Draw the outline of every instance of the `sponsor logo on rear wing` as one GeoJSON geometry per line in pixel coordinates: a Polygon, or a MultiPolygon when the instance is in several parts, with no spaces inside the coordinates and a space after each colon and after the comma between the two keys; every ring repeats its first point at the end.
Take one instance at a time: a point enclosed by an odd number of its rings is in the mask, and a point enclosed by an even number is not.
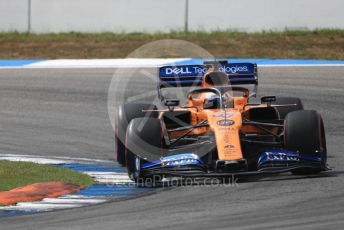
{"type": "MultiPolygon", "coordinates": [[[[164,66],[159,69],[160,88],[167,87],[178,87],[197,86],[201,85],[202,77],[208,69],[206,65],[182,65],[180,66],[164,66]]],[[[218,70],[223,72],[227,74],[229,78],[229,82],[232,84],[253,84],[258,85],[257,64],[247,63],[230,63],[228,64],[223,64],[217,67],[218,70]]]]}
{"type": "MultiPolygon", "coordinates": [[[[159,74],[160,78],[182,77],[203,76],[206,72],[208,68],[206,66],[202,65],[185,65],[181,66],[169,66],[161,67],[159,71],[159,74]]],[[[223,72],[229,75],[255,75],[256,73],[256,65],[251,63],[232,63],[228,64],[222,65],[218,67],[218,70],[223,72]]]]}

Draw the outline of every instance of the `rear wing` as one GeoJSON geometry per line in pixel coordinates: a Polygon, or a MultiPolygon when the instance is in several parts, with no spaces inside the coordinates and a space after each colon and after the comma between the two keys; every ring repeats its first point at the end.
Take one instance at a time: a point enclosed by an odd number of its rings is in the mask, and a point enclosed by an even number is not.
{"type": "MultiPolygon", "coordinates": [[[[200,86],[202,82],[202,78],[210,66],[205,64],[203,65],[192,65],[170,66],[164,66],[159,69],[159,88],[172,87],[183,87],[200,86]]],[[[227,74],[229,83],[233,85],[244,84],[251,84],[258,85],[257,65],[252,63],[219,63],[221,64],[216,66],[217,70],[221,71],[227,74]]]]}

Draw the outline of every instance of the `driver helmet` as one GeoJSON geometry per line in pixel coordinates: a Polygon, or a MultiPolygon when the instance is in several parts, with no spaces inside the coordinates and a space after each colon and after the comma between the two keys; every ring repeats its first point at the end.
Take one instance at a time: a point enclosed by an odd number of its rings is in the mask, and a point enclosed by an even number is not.
{"type": "MultiPolygon", "coordinates": [[[[226,86],[230,85],[229,83],[229,79],[227,74],[218,70],[211,69],[203,76],[202,86],[206,88],[220,86],[226,86]]],[[[208,92],[204,94],[204,98],[206,103],[212,103],[217,106],[219,100],[217,95],[213,93],[209,92],[208,94],[208,92]]],[[[226,98],[224,98],[227,103],[226,104],[233,100],[233,98],[229,96],[231,95],[226,95],[226,98]]]]}

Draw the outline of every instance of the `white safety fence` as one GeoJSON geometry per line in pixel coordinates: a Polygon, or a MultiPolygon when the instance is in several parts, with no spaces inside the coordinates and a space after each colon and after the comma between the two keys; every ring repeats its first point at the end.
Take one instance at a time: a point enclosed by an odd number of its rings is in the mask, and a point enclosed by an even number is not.
{"type": "Polygon", "coordinates": [[[118,0],[0,0],[0,31],[11,31],[43,33],[54,32],[156,32],[182,31],[186,30],[194,31],[233,30],[250,31],[297,29],[334,28],[344,28],[344,15],[342,11],[344,4],[344,0],[239,0],[118,0]]]}

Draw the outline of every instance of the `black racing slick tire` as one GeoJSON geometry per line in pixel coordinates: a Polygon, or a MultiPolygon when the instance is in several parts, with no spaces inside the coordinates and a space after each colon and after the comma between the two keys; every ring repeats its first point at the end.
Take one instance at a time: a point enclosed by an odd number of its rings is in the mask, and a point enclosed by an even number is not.
{"type": "Polygon", "coordinates": [[[291,106],[275,107],[279,114],[280,119],[285,119],[286,115],[291,112],[301,110],[303,110],[303,106],[302,102],[300,98],[292,97],[276,97],[276,101],[271,104],[278,105],[289,105],[291,106]]]}
{"type": "Polygon", "coordinates": [[[322,169],[326,167],[327,155],[326,140],[324,126],[323,121],[321,117],[316,111],[308,110],[303,110],[299,111],[295,111],[287,114],[285,121],[285,129],[284,136],[285,148],[288,150],[295,151],[299,152],[300,155],[305,154],[310,155],[321,158],[321,167],[317,168],[302,168],[292,171],[293,174],[303,175],[306,174],[314,174],[319,173],[322,169]]]}
{"type": "Polygon", "coordinates": [[[135,182],[146,182],[146,179],[150,179],[153,178],[149,175],[143,175],[140,169],[142,164],[147,163],[146,159],[150,156],[154,155],[160,157],[163,140],[163,132],[162,127],[161,120],[157,118],[151,118],[145,117],[143,118],[137,118],[132,120],[128,126],[127,132],[126,143],[126,164],[128,172],[128,176],[135,182]]]}
{"type": "Polygon", "coordinates": [[[125,104],[121,105],[116,109],[115,118],[115,134],[116,154],[116,158],[119,164],[123,166],[127,165],[126,164],[125,159],[125,141],[126,137],[127,127],[131,120],[136,118],[143,117],[158,117],[158,112],[145,112],[142,110],[157,110],[156,106],[151,104],[141,104],[135,103],[137,104],[125,104]]]}

